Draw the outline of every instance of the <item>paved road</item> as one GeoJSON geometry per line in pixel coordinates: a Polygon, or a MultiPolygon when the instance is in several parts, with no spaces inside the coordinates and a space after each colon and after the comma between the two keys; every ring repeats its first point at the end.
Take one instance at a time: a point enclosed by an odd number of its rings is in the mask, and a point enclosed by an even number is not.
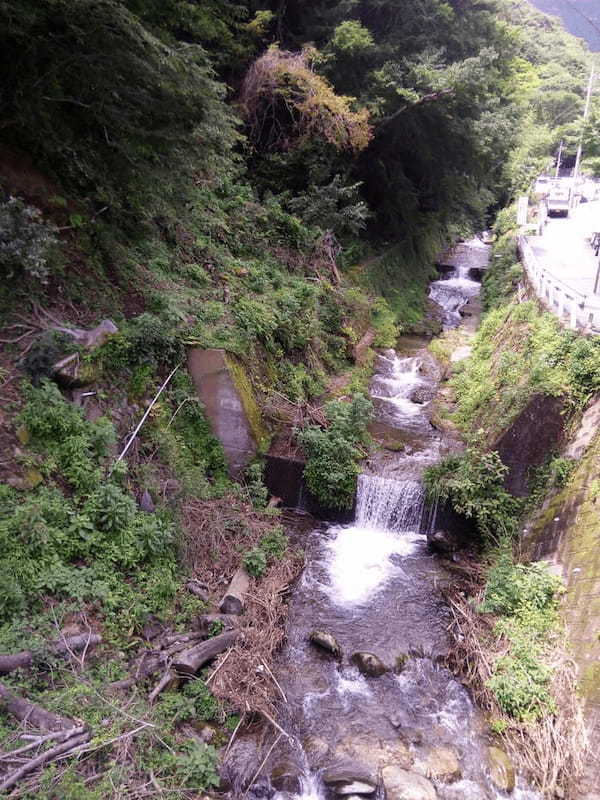
{"type": "Polygon", "coordinates": [[[600,230],[600,201],[581,204],[568,218],[549,217],[542,237],[532,236],[528,237],[528,241],[537,257],[554,276],[585,295],[592,295],[599,260],[594,254],[589,242],[592,232],[600,230]]]}

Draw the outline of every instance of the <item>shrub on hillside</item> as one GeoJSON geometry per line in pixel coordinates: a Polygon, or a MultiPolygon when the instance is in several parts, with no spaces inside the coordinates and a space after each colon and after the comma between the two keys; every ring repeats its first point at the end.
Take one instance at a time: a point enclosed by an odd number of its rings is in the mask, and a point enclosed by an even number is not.
{"type": "Polygon", "coordinates": [[[49,262],[53,249],[57,243],[54,229],[43,222],[41,212],[32,206],[25,205],[19,198],[9,197],[5,202],[0,202],[0,271],[6,279],[18,275],[23,275],[34,278],[44,283],[48,280],[50,269],[49,262]]]}

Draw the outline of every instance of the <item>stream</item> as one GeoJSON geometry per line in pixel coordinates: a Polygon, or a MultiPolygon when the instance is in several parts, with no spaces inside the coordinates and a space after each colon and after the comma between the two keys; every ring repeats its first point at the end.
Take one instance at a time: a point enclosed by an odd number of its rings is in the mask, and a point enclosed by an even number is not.
{"type": "MultiPolygon", "coordinates": [[[[450,580],[440,560],[427,549],[426,530],[436,522],[426,510],[422,471],[459,446],[432,426],[427,411],[440,383],[439,367],[428,351],[424,339],[404,338],[396,349],[379,352],[370,389],[376,413],[371,433],[380,442],[394,442],[396,446],[381,449],[369,461],[359,479],[354,523],[317,528],[305,539],[306,567],[290,601],[287,642],[278,660],[277,678],[287,698],[278,722],[293,737],[269,762],[271,782],[251,792],[257,797],[274,796],[275,800],[324,800],[335,797],[398,800],[485,800],[510,796],[519,800],[538,797],[519,780],[510,795],[497,789],[492,780],[487,754],[493,739],[465,687],[442,665],[450,646],[448,634],[449,613],[439,589],[450,580]],[[326,632],[340,646],[340,659],[309,641],[313,631],[326,632]],[[355,653],[373,654],[386,671],[377,677],[365,676],[365,661],[355,653]]],[[[479,293],[479,284],[464,274],[452,274],[431,284],[430,297],[442,307],[445,327],[453,327],[461,323],[461,310],[479,293]]]]}

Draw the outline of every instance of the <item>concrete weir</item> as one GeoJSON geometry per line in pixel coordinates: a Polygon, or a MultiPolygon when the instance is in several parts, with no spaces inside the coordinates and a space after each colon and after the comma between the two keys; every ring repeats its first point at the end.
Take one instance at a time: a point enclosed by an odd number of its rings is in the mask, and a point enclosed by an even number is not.
{"type": "Polygon", "coordinates": [[[191,348],[188,352],[188,368],[199,397],[203,404],[214,433],[221,443],[227,459],[229,471],[232,477],[238,477],[257,453],[257,438],[252,425],[252,409],[247,406],[253,402],[253,398],[245,397],[248,393],[241,384],[240,377],[225,350],[221,349],[209,349],[191,348]]]}

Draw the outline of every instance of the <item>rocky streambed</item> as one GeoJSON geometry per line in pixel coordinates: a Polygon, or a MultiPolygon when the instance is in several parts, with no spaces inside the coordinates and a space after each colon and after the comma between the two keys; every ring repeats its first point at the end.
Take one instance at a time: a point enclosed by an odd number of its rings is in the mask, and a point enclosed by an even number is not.
{"type": "MultiPolygon", "coordinates": [[[[425,507],[422,477],[424,468],[460,445],[432,426],[430,408],[438,388],[439,369],[422,340],[407,339],[394,351],[380,352],[370,389],[377,412],[372,434],[384,446],[371,458],[359,480],[355,521],[349,525],[317,526],[304,542],[307,565],[290,602],[286,645],[279,658],[276,678],[285,697],[278,722],[284,732],[263,765],[262,776],[247,789],[247,796],[315,800],[337,797],[397,800],[486,800],[509,796],[522,800],[537,797],[523,785],[505,753],[499,748],[467,691],[444,665],[451,644],[448,637],[449,613],[440,590],[452,579],[426,541],[435,530],[434,514],[425,507]]],[[[447,326],[460,323],[462,308],[477,295],[479,285],[467,277],[450,274],[447,280],[433,283],[431,296],[444,306],[447,326]]],[[[249,742],[241,740],[230,757],[241,762],[249,742]]]]}

